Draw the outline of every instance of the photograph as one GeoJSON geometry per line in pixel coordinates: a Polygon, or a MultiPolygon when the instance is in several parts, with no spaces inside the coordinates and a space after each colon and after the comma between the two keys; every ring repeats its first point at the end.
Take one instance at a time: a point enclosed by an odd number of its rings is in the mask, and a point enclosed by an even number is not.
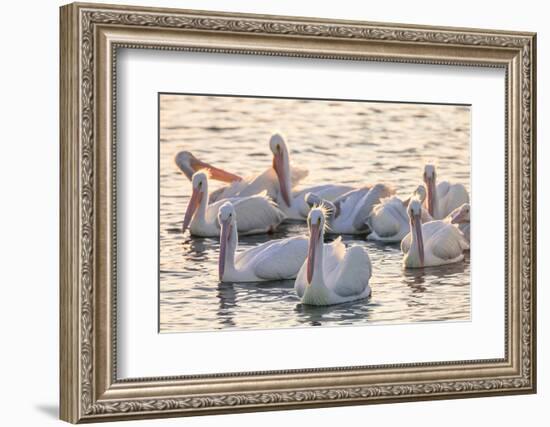
{"type": "Polygon", "coordinates": [[[347,99],[324,99],[185,93],[159,93],[159,182],[159,332],[166,333],[287,328],[356,326],[471,320],[471,286],[470,255],[471,105],[461,104],[412,103],[347,99]]]}
{"type": "MultiPolygon", "coordinates": [[[[284,413],[315,415],[318,409],[332,407],[337,414],[327,426],[346,419],[345,406],[367,405],[371,423],[423,419],[424,405],[431,405],[430,419],[466,425],[479,415],[467,401],[492,396],[476,406],[516,425],[540,416],[540,322],[542,317],[537,248],[543,242],[537,191],[541,176],[537,117],[542,117],[536,79],[545,58],[539,56],[543,13],[522,20],[517,8],[500,8],[497,23],[494,6],[472,12],[467,5],[442,12],[436,7],[387,7],[385,12],[357,2],[325,9],[295,2],[285,6],[189,4],[139,5],[71,3],[54,10],[42,5],[29,18],[48,42],[27,59],[16,42],[19,79],[7,78],[16,97],[10,109],[29,102],[21,91],[25,78],[42,113],[30,120],[27,108],[19,108],[27,125],[11,120],[14,142],[28,132],[37,149],[29,151],[29,143],[3,144],[23,153],[10,157],[7,182],[23,202],[12,204],[23,225],[10,227],[18,254],[40,243],[38,233],[54,233],[40,251],[34,271],[55,273],[58,291],[43,286],[10,286],[20,293],[6,299],[18,344],[37,334],[48,342],[49,355],[40,358],[32,381],[45,387],[24,387],[23,394],[36,393],[33,412],[25,399],[10,412],[29,414],[42,426],[46,417],[76,424],[133,420],[154,425],[166,418],[226,416],[277,421],[284,413]],[[59,71],[57,83],[38,84],[20,71],[40,64],[59,71]],[[21,301],[35,301],[31,316],[21,316],[21,301]],[[46,134],[60,135],[56,150],[44,143],[46,134]],[[51,226],[27,226],[48,217],[57,221],[51,226]],[[516,394],[527,405],[490,403],[514,400],[516,394]],[[24,290],[44,294],[39,298],[25,298],[24,290]],[[56,183],[59,198],[44,187],[56,183]]],[[[24,254],[10,281],[17,285],[31,264],[24,254]]],[[[36,345],[5,354],[19,358],[36,353],[36,345]]],[[[8,389],[20,389],[20,377],[8,389]]],[[[57,73],[37,73],[50,80],[57,73]]]]}

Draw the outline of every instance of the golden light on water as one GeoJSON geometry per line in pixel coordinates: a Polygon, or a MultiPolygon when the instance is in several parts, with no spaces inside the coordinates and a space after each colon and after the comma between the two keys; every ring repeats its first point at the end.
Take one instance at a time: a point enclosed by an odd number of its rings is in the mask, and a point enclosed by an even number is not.
{"type": "MultiPolygon", "coordinates": [[[[259,173],[272,164],[268,142],[274,128],[285,134],[290,150],[291,161],[310,170],[303,186],[331,182],[358,185],[382,182],[395,188],[399,196],[407,197],[421,183],[424,164],[430,162],[436,165],[438,179],[462,183],[470,191],[470,107],[460,106],[359,102],[323,101],[172,95],[161,95],[160,108],[160,332],[174,332],[228,329],[255,329],[318,326],[361,325],[372,323],[406,323],[422,321],[470,320],[470,273],[469,256],[464,263],[418,271],[403,271],[399,245],[383,245],[366,241],[362,236],[344,237],[345,245],[356,244],[367,247],[374,268],[370,285],[374,294],[370,300],[322,308],[302,306],[293,291],[293,281],[256,284],[219,284],[217,277],[218,238],[200,239],[180,234],[181,224],[192,185],[173,163],[177,151],[187,150],[202,160],[240,175],[259,173]]],[[[240,251],[270,239],[306,233],[305,223],[285,225],[273,236],[239,237],[240,251]]],[[[212,182],[211,191],[219,187],[219,183],[212,182]]]]}

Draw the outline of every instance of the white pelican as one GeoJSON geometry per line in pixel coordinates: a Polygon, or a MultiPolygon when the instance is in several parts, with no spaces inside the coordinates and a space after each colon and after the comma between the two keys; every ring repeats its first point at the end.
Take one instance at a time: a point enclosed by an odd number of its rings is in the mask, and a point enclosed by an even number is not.
{"type": "Polygon", "coordinates": [[[285,215],[287,219],[306,220],[310,208],[305,202],[304,195],[309,192],[315,192],[325,199],[332,200],[354,188],[348,185],[332,184],[323,184],[299,190],[293,191],[298,182],[307,176],[307,170],[291,165],[290,160],[289,149],[283,136],[277,133],[271,136],[269,147],[273,155],[272,167],[251,181],[244,189],[240,189],[242,182],[233,183],[228,189],[223,192],[222,196],[231,195],[234,190],[238,196],[253,194],[254,191],[266,190],[268,195],[274,200],[285,215]]]}
{"type": "MultiPolygon", "coordinates": [[[[183,233],[189,227],[192,235],[207,237],[218,236],[220,232],[220,226],[217,219],[218,210],[225,200],[220,201],[209,204],[208,181],[206,172],[199,171],[194,174],[192,178],[193,191],[183,221],[183,233]]],[[[246,197],[238,197],[227,199],[232,202],[240,218],[238,232],[242,234],[255,234],[273,231],[284,220],[284,215],[266,195],[264,193],[246,197]]]]}
{"type": "Polygon", "coordinates": [[[301,236],[269,241],[235,255],[238,244],[237,222],[237,214],[231,202],[225,201],[219,209],[218,217],[221,228],[219,262],[219,281],[224,282],[252,282],[272,280],[294,279],[306,258],[308,245],[306,236],[301,236]]]}
{"type": "Polygon", "coordinates": [[[418,200],[414,199],[410,203],[408,209],[411,230],[401,242],[401,249],[404,254],[403,265],[407,268],[418,268],[448,264],[462,261],[464,257],[463,251],[469,248],[468,244],[460,231],[454,226],[447,221],[437,220],[421,224],[421,205],[418,200]]]}
{"type": "Polygon", "coordinates": [[[306,203],[310,206],[323,206],[327,209],[326,218],[328,226],[326,232],[333,234],[364,234],[369,230],[366,222],[374,206],[379,203],[382,198],[385,198],[393,194],[393,190],[383,184],[376,184],[375,186],[349,191],[332,202],[328,200],[323,199],[314,193],[307,193],[305,197],[306,203]]]}
{"type": "Polygon", "coordinates": [[[260,174],[243,178],[237,175],[215,167],[199,160],[189,152],[183,151],[176,155],[175,162],[182,172],[190,179],[194,173],[202,169],[208,169],[213,179],[231,183],[215,191],[210,194],[210,201],[214,202],[229,197],[241,197],[254,195],[266,191],[268,197],[274,200],[283,200],[290,205],[291,191],[294,186],[307,175],[308,171],[290,164],[289,153],[283,136],[277,133],[270,136],[270,148],[273,154],[272,166],[260,174]]]}
{"type": "Polygon", "coordinates": [[[293,192],[290,205],[287,205],[280,197],[275,200],[288,219],[299,220],[305,220],[307,217],[311,207],[306,200],[306,196],[309,194],[313,194],[320,199],[327,201],[335,201],[344,195],[355,190],[360,191],[368,191],[367,187],[359,189],[345,184],[323,184],[309,187],[293,192]]]}
{"type": "MultiPolygon", "coordinates": [[[[426,197],[426,191],[424,186],[420,185],[407,200],[402,200],[396,196],[382,199],[380,203],[373,208],[372,212],[366,221],[371,233],[367,236],[367,240],[372,240],[386,242],[400,242],[410,232],[409,219],[407,213],[407,208],[412,198],[417,198],[422,204],[426,197]]],[[[422,209],[422,222],[432,221],[431,217],[425,209],[422,209]]]]}
{"type": "Polygon", "coordinates": [[[463,234],[467,241],[470,242],[470,205],[466,203],[455,209],[449,216],[451,224],[456,225],[463,234]]]}
{"type": "Polygon", "coordinates": [[[364,248],[357,246],[353,246],[347,249],[342,242],[340,237],[330,244],[324,244],[325,212],[323,208],[317,207],[310,211],[308,216],[309,242],[307,259],[301,268],[295,282],[295,289],[303,304],[324,306],[366,298],[370,296],[371,292],[369,281],[371,274],[371,263],[368,254],[364,248]]]}
{"type": "Polygon", "coordinates": [[[455,209],[465,203],[469,203],[469,197],[466,188],[461,184],[452,184],[447,181],[443,181],[436,184],[436,175],[435,166],[429,164],[425,166],[423,178],[427,189],[427,197],[425,201],[425,207],[433,218],[437,220],[445,218],[448,215],[455,209]]]}
{"type": "Polygon", "coordinates": [[[275,133],[270,138],[269,146],[273,155],[272,166],[259,175],[244,178],[213,166],[197,159],[190,152],[182,151],[176,155],[175,162],[189,179],[194,172],[204,168],[212,171],[213,178],[230,183],[230,184],[210,193],[210,203],[215,202],[225,198],[250,196],[265,191],[268,197],[274,200],[288,219],[305,220],[309,211],[309,207],[305,202],[304,197],[306,193],[313,192],[328,200],[333,200],[355,188],[351,186],[336,184],[321,184],[296,191],[292,189],[308,174],[307,170],[291,164],[289,152],[285,139],[281,134],[275,133]]]}

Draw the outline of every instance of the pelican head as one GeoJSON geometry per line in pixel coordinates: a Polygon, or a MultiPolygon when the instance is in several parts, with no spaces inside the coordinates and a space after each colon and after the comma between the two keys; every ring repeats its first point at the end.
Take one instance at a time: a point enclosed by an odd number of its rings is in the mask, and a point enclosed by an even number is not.
{"type": "Polygon", "coordinates": [[[467,202],[454,210],[450,215],[452,224],[458,224],[469,223],[470,221],[470,206],[467,202]]]}
{"type": "Polygon", "coordinates": [[[411,219],[422,216],[421,215],[421,206],[420,201],[416,199],[412,199],[409,204],[408,210],[409,218],[411,219]]]}
{"type": "Polygon", "coordinates": [[[194,173],[192,177],[192,194],[190,199],[188,205],[184,218],[183,222],[182,231],[185,232],[195,213],[202,201],[208,193],[208,179],[207,175],[204,171],[200,171],[194,173]]]}
{"type": "Polygon", "coordinates": [[[235,210],[231,202],[227,201],[219,208],[218,215],[218,220],[221,228],[220,237],[219,267],[219,280],[223,282],[223,277],[225,272],[227,248],[229,245],[234,227],[236,228],[236,215],[235,210]]]}
{"type": "Polygon", "coordinates": [[[431,164],[425,165],[423,179],[426,186],[427,192],[427,197],[428,211],[431,216],[434,216],[434,198],[436,194],[436,173],[435,166],[431,164]]]}
{"type": "Polygon", "coordinates": [[[180,151],[175,157],[175,162],[181,171],[186,175],[189,180],[192,180],[193,175],[198,171],[204,169],[208,170],[212,179],[227,182],[241,181],[239,180],[243,179],[239,176],[213,166],[196,158],[191,152],[185,151],[180,151]]]}
{"type": "Polygon", "coordinates": [[[413,197],[417,198],[420,202],[421,204],[425,201],[426,197],[426,189],[423,185],[419,185],[415,190],[413,194],[413,197]]]}
{"type": "Polygon", "coordinates": [[[195,173],[194,173],[192,177],[192,185],[193,191],[197,190],[198,191],[204,192],[208,190],[208,175],[206,171],[200,171],[195,173]]]}
{"type": "Polygon", "coordinates": [[[310,192],[308,192],[304,197],[304,199],[306,203],[310,208],[310,209],[314,207],[314,206],[318,206],[322,204],[323,200],[321,197],[314,193],[310,192]]]}
{"type": "Polygon", "coordinates": [[[411,234],[413,237],[413,243],[416,236],[416,240],[418,247],[418,253],[420,261],[421,266],[425,265],[424,264],[424,249],[422,231],[422,225],[421,221],[422,209],[420,201],[416,199],[412,199],[409,204],[408,209],[408,214],[410,221],[411,234]]]}
{"type": "Polygon", "coordinates": [[[317,207],[321,208],[324,212],[325,220],[329,222],[331,221],[340,214],[339,207],[332,202],[324,199],[315,193],[309,192],[303,197],[310,210],[317,207]]]}
{"type": "Polygon", "coordinates": [[[196,168],[200,168],[199,165],[199,161],[191,152],[185,151],[180,151],[175,157],[175,163],[186,176],[190,181],[192,178],[192,176],[196,168]]]}
{"type": "Polygon", "coordinates": [[[288,149],[284,137],[278,133],[274,133],[270,139],[270,149],[273,154],[273,166],[278,178],[282,197],[285,203],[290,207],[291,203],[290,197],[291,193],[290,173],[288,149]]]}
{"type": "Polygon", "coordinates": [[[424,182],[427,182],[429,180],[434,180],[435,182],[436,177],[436,173],[435,166],[432,164],[426,164],[424,170],[424,177],[423,175],[424,182]]]}
{"type": "Polygon", "coordinates": [[[408,209],[409,203],[410,205],[411,200],[415,199],[420,201],[420,204],[423,204],[426,198],[426,190],[424,186],[425,185],[419,185],[409,197],[402,202],[404,207],[408,209]]]}
{"type": "Polygon", "coordinates": [[[307,223],[309,231],[309,241],[307,263],[307,271],[306,275],[308,284],[312,283],[315,265],[315,262],[318,252],[322,250],[325,221],[325,210],[321,207],[315,207],[309,212],[307,223]]]}
{"type": "Polygon", "coordinates": [[[283,135],[279,133],[275,133],[271,136],[270,141],[270,148],[272,152],[275,156],[279,151],[286,151],[287,147],[285,139],[283,135]]]}
{"type": "Polygon", "coordinates": [[[221,225],[226,223],[231,225],[236,222],[235,215],[235,210],[233,204],[229,201],[227,201],[221,205],[218,211],[218,219],[221,225]]]}

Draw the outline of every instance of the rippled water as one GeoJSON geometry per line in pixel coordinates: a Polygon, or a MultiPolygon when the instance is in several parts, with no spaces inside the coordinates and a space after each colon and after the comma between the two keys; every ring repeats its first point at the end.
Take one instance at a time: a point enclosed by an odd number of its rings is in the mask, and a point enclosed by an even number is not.
{"type": "MultiPolygon", "coordinates": [[[[218,238],[197,238],[181,233],[181,224],[192,186],[174,164],[174,155],[181,150],[191,151],[199,158],[242,175],[261,172],[272,163],[267,140],[275,129],[286,135],[292,161],[309,169],[309,175],[302,185],[326,182],[350,183],[358,185],[376,182],[389,183],[404,197],[422,182],[422,169],[425,162],[436,162],[439,178],[462,183],[470,189],[470,109],[464,106],[275,99],[182,95],[160,95],[160,332],[204,331],[230,328],[255,329],[313,326],[362,325],[377,322],[414,322],[470,319],[470,273],[469,256],[463,263],[416,270],[403,270],[399,245],[384,245],[367,241],[361,236],[344,236],[345,243],[366,246],[373,265],[371,299],[327,307],[313,307],[302,305],[293,290],[293,281],[265,282],[254,284],[220,284],[217,277],[218,238]]],[[[291,223],[282,225],[274,236],[239,236],[239,251],[271,239],[306,233],[305,224],[291,223]]],[[[212,190],[222,184],[211,182],[212,190]]]]}

